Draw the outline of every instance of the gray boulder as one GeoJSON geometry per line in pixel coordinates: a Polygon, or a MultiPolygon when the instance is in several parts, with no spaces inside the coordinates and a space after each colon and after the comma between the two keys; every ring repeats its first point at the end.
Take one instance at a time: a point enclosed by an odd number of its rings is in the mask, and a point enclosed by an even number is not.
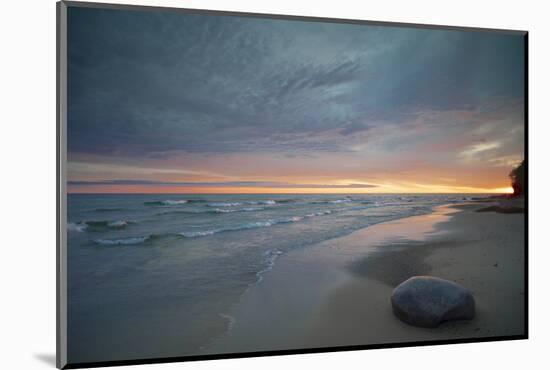
{"type": "Polygon", "coordinates": [[[399,285],[394,289],[391,297],[391,301],[394,314],[403,321],[411,325],[423,327],[437,327],[442,321],[457,320],[467,320],[472,319],[475,315],[475,302],[471,293],[466,289],[454,282],[434,277],[426,276],[416,276],[410,278],[399,285]]]}

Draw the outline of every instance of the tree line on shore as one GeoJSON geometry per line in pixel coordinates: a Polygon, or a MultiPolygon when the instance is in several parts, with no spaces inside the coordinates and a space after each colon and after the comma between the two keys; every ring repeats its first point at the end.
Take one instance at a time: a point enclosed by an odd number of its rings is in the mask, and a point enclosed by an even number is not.
{"type": "Polygon", "coordinates": [[[511,184],[513,189],[513,196],[515,197],[524,195],[526,190],[525,185],[525,159],[521,163],[510,172],[509,176],[511,180],[511,184]]]}

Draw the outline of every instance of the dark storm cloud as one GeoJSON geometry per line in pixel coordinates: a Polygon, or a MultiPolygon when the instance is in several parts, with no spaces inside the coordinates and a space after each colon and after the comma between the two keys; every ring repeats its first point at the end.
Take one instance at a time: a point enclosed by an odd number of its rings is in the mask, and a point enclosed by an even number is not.
{"type": "Polygon", "coordinates": [[[165,181],[143,180],[131,180],[122,179],[118,180],[88,181],[68,181],[68,185],[73,186],[97,186],[128,185],[132,186],[136,185],[159,186],[194,187],[246,187],[269,188],[306,188],[329,189],[349,189],[372,188],[377,185],[365,184],[346,184],[342,185],[320,184],[295,184],[283,182],[255,181],[241,181],[219,182],[173,182],[165,181]]]}
{"type": "Polygon", "coordinates": [[[69,155],[84,154],[140,158],[161,158],[178,151],[215,153],[262,151],[347,151],[346,138],[354,134],[369,132],[373,126],[398,123],[413,119],[423,110],[476,110],[493,99],[520,99],[523,94],[523,45],[521,36],[499,34],[428,30],[196,15],[175,13],[105,10],[70,7],[69,12],[69,110],[68,139],[69,155]]]}

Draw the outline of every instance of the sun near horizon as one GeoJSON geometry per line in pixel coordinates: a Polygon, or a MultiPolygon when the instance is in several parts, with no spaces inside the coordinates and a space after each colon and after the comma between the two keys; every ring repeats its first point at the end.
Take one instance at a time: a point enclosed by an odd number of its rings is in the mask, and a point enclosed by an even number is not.
{"type": "Polygon", "coordinates": [[[293,188],[267,187],[199,187],[187,186],[183,187],[173,186],[148,186],[138,185],[132,186],[116,185],[94,186],[79,186],[69,186],[69,194],[97,194],[102,193],[109,194],[454,194],[511,194],[514,192],[512,186],[505,186],[493,188],[483,188],[462,186],[460,187],[452,187],[437,185],[423,185],[419,187],[384,186],[371,188],[336,188],[338,189],[325,188],[291,187],[293,188]]]}

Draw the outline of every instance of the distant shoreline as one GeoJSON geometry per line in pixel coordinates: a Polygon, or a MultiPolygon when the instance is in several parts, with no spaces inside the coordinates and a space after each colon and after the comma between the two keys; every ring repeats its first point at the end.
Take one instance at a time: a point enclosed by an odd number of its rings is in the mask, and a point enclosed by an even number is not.
{"type": "Polygon", "coordinates": [[[192,196],[207,195],[237,195],[241,196],[248,195],[254,196],[265,195],[339,195],[343,196],[350,195],[348,196],[361,195],[365,196],[370,195],[376,196],[383,195],[408,195],[412,196],[419,195],[417,196],[428,195],[464,195],[479,196],[486,195],[489,197],[494,197],[500,199],[506,199],[510,198],[510,194],[502,193],[481,192],[473,193],[461,193],[457,192],[451,193],[432,193],[428,192],[424,193],[419,192],[415,193],[398,192],[396,193],[352,193],[348,192],[336,193],[338,192],[330,193],[324,192],[314,193],[315,192],[305,193],[294,192],[290,193],[157,193],[148,193],[138,192],[134,193],[106,192],[74,192],[68,191],[66,195],[145,195],[150,196],[152,195],[167,196],[171,195],[176,196],[184,196],[188,195],[192,196]]]}

